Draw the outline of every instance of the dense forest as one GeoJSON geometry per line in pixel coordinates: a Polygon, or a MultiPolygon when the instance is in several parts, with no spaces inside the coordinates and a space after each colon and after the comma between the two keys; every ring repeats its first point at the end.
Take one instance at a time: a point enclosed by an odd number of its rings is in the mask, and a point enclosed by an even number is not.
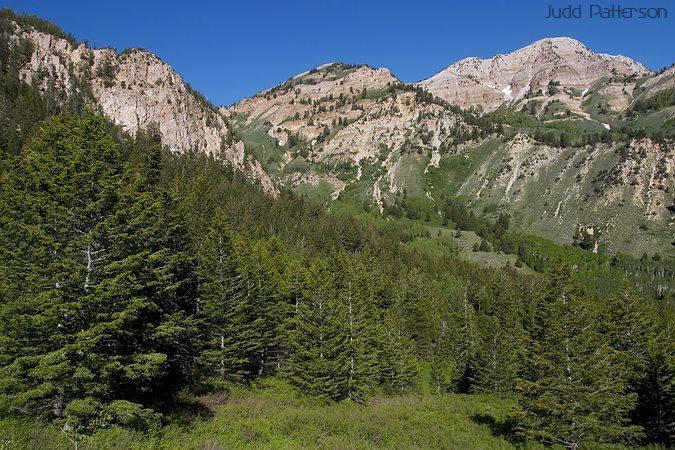
{"type": "Polygon", "coordinates": [[[284,192],[274,200],[213,158],[198,154],[172,155],[162,150],[158,134],[151,129],[132,138],[120,134],[100,116],[60,114],[41,122],[17,156],[7,156],[3,162],[0,229],[2,234],[0,333],[2,340],[0,398],[1,414],[35,416],[61,421],[83,433],[114,424],[145,429],[171,407],[178,392],[213,392],[263,377],[282,377],[302,392],[330,402],[344,400],[367,404],[370,396],[425,392],[486,393],[520,398],[513,436],[574,448],[585,441],[672,444],[675,414],[672,316],[658,313],[618,280],[614,295],[600,299],[580,282],[572,265],[560,260],[546,275],[519,275],[511,268],[484,270],[453,257],[435,258],[402,247],[401,237],[324,213],[320,207],[284,192]]]}
{"type": "MultiPolygon", "coordinates": [[[[440,256],[405,247],[406,234],[327,213],[322,206],[283,190],[274,198],[213,156],[196,153],[173,154],[164,149],[155,126],[129,136],[87,106],[86,91],[59,101],[18,80],[15,74],[27,49],[10,49],[3,40],[0,53],[0,421],[16,418],[56,424],[77,444],[79,437],[116,427],[146,433],[171,423],[184,398],[226,392],[266,380],[282,380],[300,393],[327,405],[345,401],[370,409],[372,399],[416,394],[434,396],[456,393],[516,400],[502,431],[516,444],[540,443],[574,449],[588,444],[675,445],[675,314],[670,306],[642,300],[627,281],[616,279],[608,294],[599,294],[576,264],[563,258],[546,266],[546,273],[523,274],[512,267],[483,269],[450,253],[440,256]]],[[[450,202],[446,215],[457,222],[464,210],[450,202]]],[[[500,237],[509,225],[505,216],[495,226],[500,237]]]]}

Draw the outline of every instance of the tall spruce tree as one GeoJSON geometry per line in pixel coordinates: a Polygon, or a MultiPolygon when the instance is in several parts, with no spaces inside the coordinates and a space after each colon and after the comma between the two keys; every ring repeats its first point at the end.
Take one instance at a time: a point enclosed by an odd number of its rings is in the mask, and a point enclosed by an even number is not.
{"type": "Polygon", "coordinates": [[[338,296],[337,300],[341,305],[339,310],[343,315],[337,319],[347,328],[347,337],[346,350],[349,364],[348,375],[343,388],[342,397],[357,402],[363,402],[367,396],[374,391],[379,381],[381,341],[383,336],[383,331],[380,324],[381,312],[375,303],[375,296],[372,288],[373,284],[364,263],[361,259],[349,256],[343,252],[333,255],[339,269],[338,276],[338,296]]]}
{"type": "Polygon", "coordinates": [[[43,123],[30,145],[25,147],[14,169],[6,174],[8,186],[2,201],[2,231],[8,250],[3,268],[11,281],[0,310],[3,319],[0,331],[6,343],[2,350],[3,378],[2,394],[12,409],[25,412],[49,412],[57,417],[61,417],[71,401],[86,398],[107,402],[123,399],[138,403],[156,401],[173,392],[173,387],[185,381],[183,372],[191,363],[193,350],[174,343],[189,342],[191,305],[187,297],[189,264],[177,243],[183,239],[173,218],[163,213],[172,209],[142,178],[125,168],[116,144],[106,131],[105,120],[92,115],[82,120],[67,116],[57,116],[43,123]]]}
{"type": "Polygon", "coordinates": [[[249,375],[250,356],[255,350],[256,344],[252,329],[247,324],[247,308],[242,277],[240,273],[234,248],[233,237],[226,224],[222,212],[218,212],[204,238],[199,256],[200,300],[200,309],[199,316],[203,323],[201,363],[206,366],[208,374],[215,375],[222,381],[241,381],[249,375]]]}
{"type": "Polygon", "coordinates": [[[344,388],[349,376],[349,359],[347,351],[348,339],[348,328],[339,318],[344,316],[336,299],[337,295],[333,270],[330,269],[330,262],[324,258],[314,261],[308,273],[307,284],[293,321],[292,330],[289,337],[291,350],[287,371],[291,382],[304,392],[326,399],[340,399],[344,394],[344,388]]]}
{"type": "Polygon", "coordinates": [[[622,369],[613,366],[613,352],[606,337],[601,334],[601,316],[593,306],[591,299],[579,283],[566,263],[560,262],[552,269],[545,294],[538,304],[527,359],[527,370],[521,383],[521,430],[527,437],[536,439],[548,444],[561,444],[572,450],[589,441],[608,442],[629,441],[639,435],[639,428],[629,425],[628,414],[635,404],[635,396],[625,393],[625,382],[621,375],[622,369]]]}
{"type": "Polygon", "coordinates": [[[486,392],[504,396],[513,393],[516,381],[521,371],[525,347],[525,333],[523,325],[523,306],[512,278],[501,270],[491,280],[487,294],[491,298],[489,310],[477,316],[477,328],[479,337],[473,363],[474,371],[471,388],[473,392],[486,392]]]}
{"type": "Polygon", "coordinates": [[[381,371],[382,383],[388,392],[399,395],[414,390],[418,369],[414,344],[406,328],[403,313],[406,310],[399,299],[385,314],[384,320],[385,336],[382,354],[381,371]]]}

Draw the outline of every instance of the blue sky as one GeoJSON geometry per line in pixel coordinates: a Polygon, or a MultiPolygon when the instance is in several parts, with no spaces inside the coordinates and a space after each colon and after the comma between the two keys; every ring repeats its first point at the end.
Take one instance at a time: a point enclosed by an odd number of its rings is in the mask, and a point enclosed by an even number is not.
{"type": "Polygon", "coordinates": [[[596,52],[626,55],[656,70],[675,62],[675,2],[667,0],[562,1],[532,0],[489,1],[485,0],[430,0],[404,1],[360,0],[266,1],[258,0],[228,1],[120,0],[105,2],[74,0],[4,0],[0,5],[48,19],[77,37],[99,47],[111,46],[121,50],[128,47],[142,47],[154,52],[170,64],[195,88],[216,104],[229,104],[279,83],[298,73],[327,62],[340,61],[388,68],[403,81],[410,82],[426,78],[458,60],[470,56],[487,57],[512,51],[544,37],[570,36],[583,42],[596,52]],[[549,6],[583,5],[585,17],[590,3],[606,6],[619,3],[622,7],[663,7],[668,9],[668,19],[545,19],[549,6]]]}

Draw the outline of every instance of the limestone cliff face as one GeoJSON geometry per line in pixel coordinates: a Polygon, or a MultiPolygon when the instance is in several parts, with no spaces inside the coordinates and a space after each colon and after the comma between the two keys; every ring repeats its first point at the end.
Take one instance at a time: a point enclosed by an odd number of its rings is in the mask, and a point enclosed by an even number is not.
{"type": "MultiPolygon", "coordinates": [[[[509,54],[499,55],[489,59],[469,58],[460,61],[448,67],[434,76],[419,83],[435,95],[461,107],[481,106],[485,111],[493,110],[505,102],[515,103],[523,99],[536,97],[539,90],[545,93],[550,82],[556,82],[562,87],[572,88],[579,92],[588,91],[599,79],[610,74],[643,76],[651,73],[643,65],[623,56],[613,56],[595,53],[580,42],[569,38],[550,38],[538,41],[526,47],[509,54]]],[[[578,109],[583,93],[560,98],[578,109]]]]}
{"type": "Polygon", "coordinates": [[[194,93],[177,73],[167,64],[151,53],[140,49],[127,50],[120,54],[112,49],[92,49],[82,44],[76,47],[66,40],[30,28],[17,25],[15,29],[15,39],[26,39],[33,44],[33,53],[29,63],[22,70],[20,76],[28,83],[36,82],[44,90],[57,90],[67,97],[77,92],[91,99],[95,107],[124,130],[132,133],[153,123],[158,125],[164,145],[174,152],[199,151],[218,156],[237,169],[246,172],[269,192],[276,192],[272,181],[255,159],[245,153],[243,143],[233,141],[228,122],[198,94],[194,93]]]}

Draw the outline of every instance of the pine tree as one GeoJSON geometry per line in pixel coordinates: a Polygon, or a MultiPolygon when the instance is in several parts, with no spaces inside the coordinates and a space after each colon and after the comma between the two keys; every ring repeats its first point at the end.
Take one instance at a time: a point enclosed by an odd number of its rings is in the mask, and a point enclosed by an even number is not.
{"type": "Polygon", "coordinates": [[[294,319],[290,336],[291,353],[288,365],[288,374],[291,381],[303,392],[325,399],[341,399],[344,393],[344,388],[349,376],[350,363],[347,351],[348,339],[348,328],[339,318],[345,316],[336,300],[336,291],[333,272],[329,269],[330,263],[322,258],[313,263],[308,275],[306,290],[299,304],[297,313],[294,319]]]}
{"type": "Polygon", "coordinates": [[[431,377],[433,390],[437,393],[453,392],[455,386],[454,380],[455,374],[454,338],[456,337],[456,330],[448,329],[454,325],[451,321],[446,318],[442,320],[441,331],[437,346],[431,361],[431,377]]]}
{"type": "Polygon", "coordinates": [[[570,449],[576,449],[584,442],[593,440],[609,442],[633,439],[640,430],[629,425],[627,415],[635,403],[635,396],[625,394],[625,383],[611,363],[613,355],[607,340],[600,332],[599,316],[592,306],[590,298],[575,278],[565,263],[559,263],[552,269],[546,292],[537,307],[535,323],[529,348],[527,370],[521,383],[522,395],[521,427],[525,435],[549,444],[561,444],[570,449]]]}
{"type": "Polygon", "coordinates": [[[381,315],[376,303],[372,287],[373,283],[362,260],[348,257],[344,252],[334,257],[339,264],[340,270],[339,276],[338,299],[342,306],[340,310],[344,315],[338,319],[348,327],[347,357],[349,358],[349,371],[342,397],[358,402],[364,401],[367,396],[374,391],[379,381],[381,340],[384,333],[379,324],[381,315]]]}
{"type": "Polygon", "coordinates": [[[631,414],[633,422],[643,427],[645,432],[645,442],[651,444],[659,444],[670,449],[675,443],[675,345],[670,341],[657,341],[650,344],[645,355],[643,369],[631,387],[638,393],[638,402],[631,414]]]}
{"type": "Polygon", "coordinates": [[[384,325],[386,334],[382,351],[382,361],[380,365],[382,373],[383,385],[391,393],[399,394],[411,391],[415,388],[415,379],[417,375],[417,362],[414,351],[414,345],[404,325],[404,320],[401,314],[404,310],[399,303],[386,313],[384,320],[384,325]]]}
{"type": "Polygon", "coordinates": [[[222,213],[218,212],[203,242],[201,253],[198,257],[199,263],[199,277],[201,281],[200,298],[200,317],[204,325],[203,332],[203,349],[201,355],[202,364],[206,365],[208,373],[215,375],[222,381],[242,381],[248,374],[251,353],[257,348],[253,335],[254,331],[247,326],[247,308],[242,277],[239,271],[233,243],[233,236],[225,224],[222,213]]]}
{"type": "Polygon", "coordinates": [[[454,340],[455,342],[454,356],[455,362],[455,384],[458,391],[464,393],[470,392],[471,382],[474,376],[475,368],[473,364],[475,360],[475,353],[477,350],[478,338],[476,324],[476,314],[473,304],[469,301],[468,294],[462,295],[461,308],[455,315],[457,325],[457,335],[454,340]]]}
{"type": "Polygon", "coordinates": [[[628,371],[625,378],[630,381],[642,368],[646,355],[649,343],[656,338],[656,322],[648,306],[639,298],[635,294],[626,280],[624,280],[617,294],[610,297],[605,306],[605,317],[603,321],[603,331],[608,337],[610,346],[617,352],[617,357],[621,359],[621,363],[628,371]]]}
{"type": "Polygon", "coordinates": [[[503,272],[499,272],[491,281],[490,288],[486,293],[491,299],[488,315],[482,314],[477,317],[477,326],[479,337],[473,363],[475,370],[472,381],[472,392],[487,392],[503,396],[513,393],[516,381],[521,371],[525,342],[525,334],[523,326],[523,307],[512,279],[503,272]]]}
{"type": "Polygon", "coordinates": [[[188,298],[190,263],[179,243],[185,239],[175,217],[164,213],[173,209],[149,185],[147,179],[129,171],[123,166],[118,149],[100,117],[90,116],[82,120],[66,116],[58,116],[44,123],[35,139],[25,149],[9,179],[10,193],[3,199],[2,210],[9,212],[2,224],[12,259],[8,294],[0,311],[3,321],[1,332],[6,344],[1,351],[5,377],[3,391],[16,411],[50,412],[57,417],[62,416],[71,400],[93,398],[106,402],[123,399],[139,403],[156,401],[172,393],[174,385],[183,383],[194,354],[189,345],[175,342],[190,342],[192,305],[188,298]]]}

